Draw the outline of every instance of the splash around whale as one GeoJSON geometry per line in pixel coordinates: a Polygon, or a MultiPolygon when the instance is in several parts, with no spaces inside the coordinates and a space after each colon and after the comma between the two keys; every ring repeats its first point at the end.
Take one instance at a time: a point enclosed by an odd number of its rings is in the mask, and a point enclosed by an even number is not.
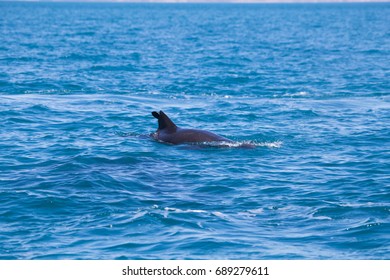
{"type": "Polygon", "coordinates": [[[222,147],[232,147],[253,148],[257,147],[253,144],[249,143],[241,143],[233,141],[229,139],[205,130],[195,129],[180,128],[162,111],[159,112],[153,111],[152,114],[158,121],[158,128],[156,132],[151,134],[151,137],[156,140],[159,141],[176,145],[181,144],[191,144],[222,147]]]}

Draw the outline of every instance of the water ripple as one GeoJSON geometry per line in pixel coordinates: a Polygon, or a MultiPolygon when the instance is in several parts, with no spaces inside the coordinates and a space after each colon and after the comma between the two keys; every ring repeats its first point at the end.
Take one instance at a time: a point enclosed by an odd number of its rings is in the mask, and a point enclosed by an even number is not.
{"type": "Polygon", "coordinates": [[[389,124],[390,114],[388,49],[388,4],[310,5],[269,5],[171,5],[59,3],[0,3],[0,152],[0,259],[360,259],[389,259],[389,242],[389,124]],[[163,109],[179,126],[209,130],[237,142],[203,146],[167,145],[155,141],[148,136],[157,129],[157,122],[149,113],[163,109]],[[253,149],[239,149],[244,145],[250,145],[253,149]]]}

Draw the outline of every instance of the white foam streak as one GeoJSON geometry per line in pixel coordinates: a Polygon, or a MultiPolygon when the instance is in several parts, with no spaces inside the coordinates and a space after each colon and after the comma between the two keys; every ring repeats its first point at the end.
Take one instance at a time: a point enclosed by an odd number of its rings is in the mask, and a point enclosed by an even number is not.
{"type": "Polygon", "coordinates": [[[264,142],[256,143],[255,145],[259,147],[277,148],[281,148],[281,147],[283,143],[282,141],[277,141],[273,142],[264,142]]]}
{"type": "Polygon", "coordinates": [[[149,211],[143,211],[135,213],[135,215],[129,220],[132,221],[133,221],[141,217],[145,216],[148,212],[149,211]]]}
{"type": "Polygon", "coordinates": [[[222,141],[220,142],[205,142],[204,145],[210,147],[218,147],[222,148],[226,147],[227,148],[251,148],[260,147],[275,148],[279,148],[281,147],[283,143],[282,141],[266,142],[246,141],[240,141],[232,142],[222,141]]]}

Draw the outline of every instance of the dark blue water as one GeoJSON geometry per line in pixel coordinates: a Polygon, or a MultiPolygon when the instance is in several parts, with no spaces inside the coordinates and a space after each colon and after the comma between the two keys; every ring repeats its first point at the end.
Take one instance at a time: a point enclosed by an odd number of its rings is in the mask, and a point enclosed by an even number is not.
{"type": "Polygon", "coordinates": [[[140,4],[12,3],[2,2],[0,6],[0,259],[360,259],[390,259],[390,4],[220,5],[205,4],[189,5],[140,4]],[[179,126],[206,129],[242,143],[249,142],[256,145],[256,149],[180,146],[159,143],[146,136],[158,127],[150,112],[163,109],[179,126]]]}

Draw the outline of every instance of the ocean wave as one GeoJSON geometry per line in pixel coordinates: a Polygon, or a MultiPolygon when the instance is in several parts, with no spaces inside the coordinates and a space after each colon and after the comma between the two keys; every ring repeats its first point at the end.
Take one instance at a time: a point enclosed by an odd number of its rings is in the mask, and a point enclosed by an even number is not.
{"type": "Polygon", "coordinates": [[[33,3],[0,3],[2,25],[0,53],[0,195],[1,259],[247,259],[382,259],[389,256],[389,182],[388,169],[389,118],[388,49],[388,9],[372,4],[314,8],[310,5],[286,8],[280,5],[210,5],[165,5],[71,4],[33,3]],[[162,109],[175,116],[178,125],[211,131],[227,137],[234,142],[173,146],[157,143],[148,136],[158,127],[150,112],[162,109]],[[358,37],[355,26],[360,26],[358,37]]]}

